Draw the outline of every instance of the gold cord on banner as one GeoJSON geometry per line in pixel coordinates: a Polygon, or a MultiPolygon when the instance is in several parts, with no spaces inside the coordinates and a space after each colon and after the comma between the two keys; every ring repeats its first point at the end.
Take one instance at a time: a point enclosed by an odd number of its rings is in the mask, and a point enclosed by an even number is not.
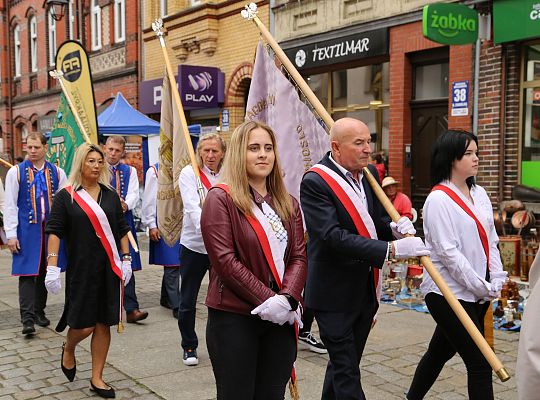
{"type": "Polygon", "coordinates": [[[300,400],[300,399],[297,382],[293,382],[293,381],[291,378],[289,381],[288,387],[289,385],[289,390],[291,397],[292,400],[300,400]]]}

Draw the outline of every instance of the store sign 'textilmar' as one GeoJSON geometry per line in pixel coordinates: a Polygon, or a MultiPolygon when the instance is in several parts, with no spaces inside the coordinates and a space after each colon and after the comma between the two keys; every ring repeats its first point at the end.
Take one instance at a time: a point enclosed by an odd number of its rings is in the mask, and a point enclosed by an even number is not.
{"type": "Polygon", "coordinates": [[[476,11],[464,5],[449,3],[438,3],[424,6],[423,11],[423,36],[437,43],[452,45],[459,45],[475,43],[478,37],[478,15],[476,11]]]}

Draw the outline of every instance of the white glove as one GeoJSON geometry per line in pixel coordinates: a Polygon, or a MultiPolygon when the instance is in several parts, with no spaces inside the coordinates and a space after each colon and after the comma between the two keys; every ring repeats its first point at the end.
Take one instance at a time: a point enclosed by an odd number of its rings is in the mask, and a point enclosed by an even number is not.
{"type": "Polygon", "coordinates": [[[292,312],[290,305],[285,296],[276,294],[251,311],[252,315],[258,314],[261,319],[269,321],[281,325],[287,322],[292,325],[295,319],[294,312],[292,312]]]}
{"type": "Polygon", "coordinates": [[[132,276],[131,261],[129,261],[123,260],[121,265],[122,273],[122,278],[124,282],[124,286],[127,286],[132,276]]]}
{"type": "Polygon", "coordinates": [[[398,239],[404,238],[407,234],[413,235],[417,233],[410,219],[406,217],[401,217],[397,223],[393,222],[389,223],[392,230],[393,236],[398,239]]]}
{"type": "Polygon", "coordinates": [[[395,258],[405,258],[414,257],[429,256],[430,254],[429,250],[425,246],[421,239],[418,237],[406,237],[393,242],[394,246],[395,252],[394,251],[395,258]]]}
{"type": "Polygon", "coordinates": [[[60,277],[61,269],[56,266],[47,266],[47,271],[44,283],[47,291],[54,295],[58,294],[60,291],[62,286],[60,277]]]}

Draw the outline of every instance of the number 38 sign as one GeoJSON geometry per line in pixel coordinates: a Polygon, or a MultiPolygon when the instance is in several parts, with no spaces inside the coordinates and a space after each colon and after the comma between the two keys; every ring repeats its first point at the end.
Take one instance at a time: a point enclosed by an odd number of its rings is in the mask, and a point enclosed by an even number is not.
{"type": "Polygon", "coordinates": [[[452,94],[451,92],[452,99],[451,116],[468,116],[469,111],[468,104],[468,94],[469,90],[468,85],[468,81],[460,81],[452,83],[452,94]]]}

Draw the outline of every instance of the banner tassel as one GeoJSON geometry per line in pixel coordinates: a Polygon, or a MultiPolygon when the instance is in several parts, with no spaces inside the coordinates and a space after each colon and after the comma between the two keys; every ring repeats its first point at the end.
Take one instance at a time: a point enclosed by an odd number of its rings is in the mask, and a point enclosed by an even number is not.
{"type": "Polygon", "coordinates": [[[300,398],[298,390],[298,386],[296,381],[293,381],[292,377],[289,381],[289,390],[291,397],[292,400],[299,400],[300,398]]]}

